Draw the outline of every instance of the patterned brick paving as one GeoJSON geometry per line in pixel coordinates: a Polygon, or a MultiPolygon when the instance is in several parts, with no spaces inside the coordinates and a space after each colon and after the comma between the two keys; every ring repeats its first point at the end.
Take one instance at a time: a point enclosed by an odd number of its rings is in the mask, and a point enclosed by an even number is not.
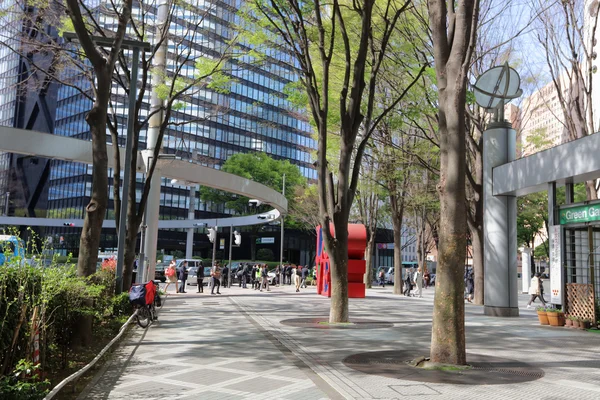
{"type": "Polygon", "coordinates": [[[534,311],[524,309],[528,296],[521,296],[521,318],[503,319],[484,316],[480,306],[466,305],[467,352],[522,361],[542,369],[546,375],[536,381],[518,384],[479,386],[424,383],[364,374],[347,367],[341,362],[349,355],[371,351],[416,349],[427,355],[431,334],[432,288],[425,290],[422,299],[392,296],[390,288],[369,290],[367,299],[350,301],[351,317],[394,322],[394,327],[378,329],[309,329],[284,325],[280,321],[292,318],[327,316],[329,300],[316,295],[311,287],[297,294],[288,286],[268,293],[232,288],[219,297],[193,294],[171,296],[160,315],[160,321],[145,332],[137,328],[119,348],[114,358],[80,397],[86,399],[285,399],[293,400],[334,399],[511,399],[600,399],[600,335],[566,328],[541,327],[534,311]]]}

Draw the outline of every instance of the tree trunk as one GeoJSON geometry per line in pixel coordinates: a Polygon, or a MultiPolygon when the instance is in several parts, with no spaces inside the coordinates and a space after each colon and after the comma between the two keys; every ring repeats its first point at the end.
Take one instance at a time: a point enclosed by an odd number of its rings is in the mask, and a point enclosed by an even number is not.
{"type": "Polygon", "coordinates": [[[483,235],[482,224],[478,224],[478,226],[470,230],[471,234],[471,240],[473,255],[474,286],[474,303],[480,305],[484,305],[484,274],[485,274],[483,262],[483,235]]]}
{"type": "Polygon", "coordinates": [[[590,180],[592,181],[586,181],[586,185],[587,199],[590,200],[594,200],[598,199],[598,194],[596,190],[596,184],[595,180],[590,180]]]}
{"type": "MultiPolygon", "coordinates": [[[[138,232],[142,221],[143,213],[138,215],[138,207],[136,201],[137,184],[136,179],[137,155],[137,146],[134,147],[130,162],[130,176],[123,179],[129,179],[129,187],[126,222],[126,231],[124,259],[123,274],[123,278],[122,282],[124,291],[128,291],[132,283],[133,268],[136,256],[136,247],[138,232]]],[[[140,137],[135,125],[131,140],[138,141],[140,137]]],[[[149,279],[154,279],[154,276],[149,276],[149,279]]],[[[145,207],[145,203],[139,207],[145,207]]],[[[142,272],[141,269],[138,273],[142,272]]]]}
{"type": "Polygon", "coordinates": [[[400,199],[398,195],[396,195],[396,182],[390,182],[390,201],[392,217],[394,249],[394,288],[393,293],[399,295],[403,293],[402,287],[403,287],[402,259],[401,255],[402,249],[401,238],[402,240],[402,228],[404,208],[403,199],[400,199]]]}
{"type": "Polygon", "coordinates": [[[108,202],[108,159],[106,147],[106,107],[100,107],[98,100],[94,106],[86,117],[86,119],[90,127],[92,139],[92,156],[93,160],[92,169],[92,189],[90,201],[86,207],[86,211],[84,221],[79,247],[79,253],[77,269],[78,276],[89,276],[96,272],[99,245],[102,226],[104,220],[108,202]]]}
{"type": "Polygon", "coordinates": [[[466,364],[464,317],[464,276],[467,239],[465,185],[466,160],[464,116],[465,88],[456,87],[457,82],[449,80],[446,88],[440,90],[440,118],[441,153],[440,198],[439,250],[434,303],[431,350],[431,361],[435,362],[462,365],[466,364]]]}
{"type": "MultiPolygon", "coordinates": [[[[133,283],[132,281],[133,267],[136,256],[136,246],[138,229],[141,223],[141,222],[137,217],[137,215],[128,215],[127,222],[127,230],[126,234],[124,258],[123,279],[123,291],[127,292],[133,283]]],[[[154,279],[154,276],[149,276],[148,279],[154,279]]],[[[143,271],[139,270],[136,272],[140,273],[143,271]]],[[[135,189],[131,191],[135,193],[135,189]]],[[[128,214],[131,212],[128,209],[128,214]]],[[[135,214],[135,207],[133,211],[135,214]]]]}
{"type": "Polygon", "coordinates": [[[402,239],[401,228],[402,221],[401,218],[399,223],[395,222],[397,218],[393,218],[394,222],[393,227],[394,239],[394,288],[393,293],[400,296],[403,292],[403,275],[402,256],[402,252],[401,237],[402,239]]]}
{"type": "Polygon", "coordinates": [[[348,242],[347,222],[344,228],[336,228],[335,248],[331,251],[327,250],[330,260],[331,282],[331,305],[330,310],[329,323],[345,323],[349,322],[348,293],[348,254],[347,250],[348,242]]]}

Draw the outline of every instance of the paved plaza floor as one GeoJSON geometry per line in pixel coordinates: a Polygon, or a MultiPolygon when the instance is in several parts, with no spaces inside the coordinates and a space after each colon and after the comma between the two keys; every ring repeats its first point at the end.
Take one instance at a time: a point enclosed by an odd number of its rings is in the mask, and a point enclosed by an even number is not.
{"type": "MultiPolygon", "coordinates": [[[[431,335],[431,318],[434,290],[423,290],[423,298],[393,296],[391,287],[369,289],[366,299],[350,299],[350,316],[355,321],[378,321],[340,329],[330,329],[319,323],[297,323],[304,318],[327,318],[329,299],[317,295],[314,286],[296,293],[291,286],[273,287],[269,293],[234,287],[222,290],[222,295],[197,294],[192,286],[186,294],[170,294],[159,316],[159,321],[146,330],[135,327],[110,360],[81,395],[80,399],[287,399],[291,400],[328,399],[569,399],[600,399],[600,334],[556,327],[540,326],[534,310],[525,308],[529,296],[521,295],[521,316],[517,318],[495,318],[484,316],[482,306],[466,305],[467,354],[472,360],[490,358],[518,361],[530,366],[518,372],[530,381],[520,383],[486,384],[486,379],[466,385],[418,381],[418,377],[405,375],[396,378],[379,374],[376,363],[360,372],[344,364],[345,358],[359,353],[376,352],[428,354],[431,335]]],[[[497,367],[482,372],[491,376],[504,372],[497,367]]]]}

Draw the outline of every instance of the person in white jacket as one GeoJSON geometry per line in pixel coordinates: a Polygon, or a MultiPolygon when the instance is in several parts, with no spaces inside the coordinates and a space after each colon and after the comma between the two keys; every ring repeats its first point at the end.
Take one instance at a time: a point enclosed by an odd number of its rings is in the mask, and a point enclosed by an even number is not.
{"type": "Polygon", "coordinates": [[[540,278],[540,274],[539,273],[535,273],[534,277],[532,277],[529,290],[529,294],[531,295],[530,299],[527,305],[527,309],[531,307],[531,303],[537,298],[539,298],[542,303],[544,307],[546,307],[546,303],[541,295],[541,288],[542,282],[540,278]]]}
{"type": "Polygon", "coordinates": [[[414,276],[413,280],[415,283],[417,287],[417,289],[415,293],[415,296],[422,297],[423,280],[423,276],[422,269],[419,267],[415,273],[414,276]]]}

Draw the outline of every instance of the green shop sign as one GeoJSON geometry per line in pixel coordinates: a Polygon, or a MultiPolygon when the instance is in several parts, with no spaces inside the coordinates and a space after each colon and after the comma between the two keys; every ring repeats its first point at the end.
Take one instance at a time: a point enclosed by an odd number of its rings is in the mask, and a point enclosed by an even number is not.
{"type": "Polygon", "coordinates": [[[595,204],[593,205],[587,205],[568,208],[560,210],[559,214],[560,224],[581,223],[589,222],[594,221],[600,221],[600,204],[595,204]]]}

